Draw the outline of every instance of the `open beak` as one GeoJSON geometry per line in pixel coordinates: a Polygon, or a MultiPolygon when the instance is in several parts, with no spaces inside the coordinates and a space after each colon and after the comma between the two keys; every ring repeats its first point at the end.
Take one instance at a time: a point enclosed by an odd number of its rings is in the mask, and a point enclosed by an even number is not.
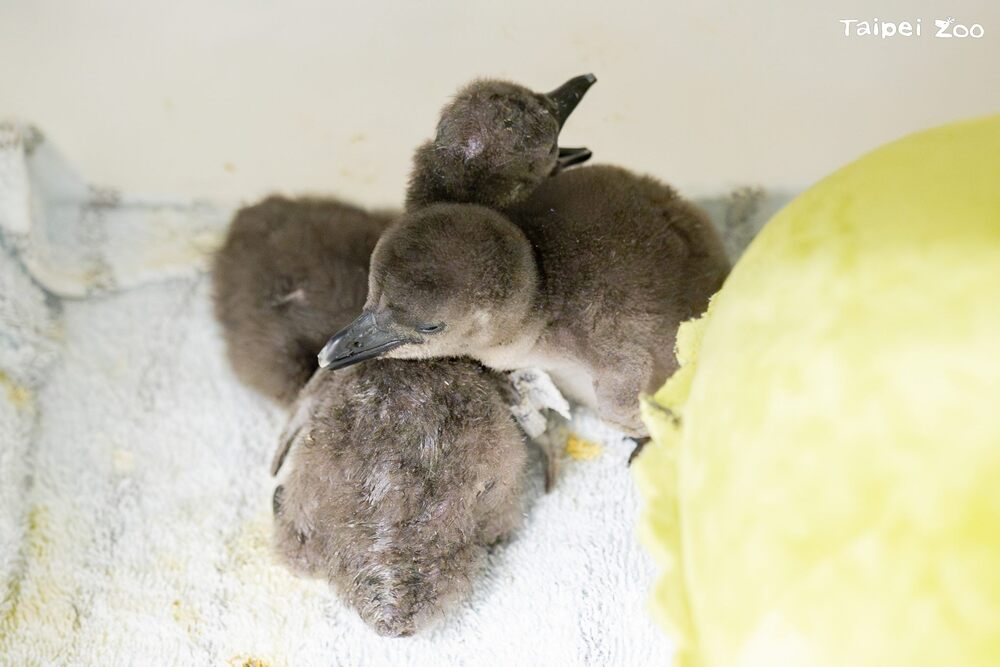
{"type": "Polygon", "coordinates": [[[381,355],[396,347],[412,341],[394,331],[389,326],[381,325],[376,320],[374,313],[365,313],[339,332],[333,335],[319,353],[318,358],[320,367],[332,370],[343,368],[381,355]]]}
{"type": "Polygon", "coordinates": [[[555,116],[561,130],[569,116],[576,107],[587,91],[596,81],[596,76],[588,73],[571,79],[558,88],[548,93],[547,97],[555,103],[556,107],[555,116]]]}
{"type": "Polygon", "coordinates": [[[559,147],[557,160],[553,173],[554,174],[567,168],[588,161],[592,156],[592,152],[588,149],[583,147],[579,148],[569,148],[559,147]]]}

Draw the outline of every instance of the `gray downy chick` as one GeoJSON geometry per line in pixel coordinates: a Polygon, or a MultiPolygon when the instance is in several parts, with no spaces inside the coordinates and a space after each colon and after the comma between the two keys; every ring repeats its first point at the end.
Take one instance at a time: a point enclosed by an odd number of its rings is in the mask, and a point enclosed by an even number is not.
{"type": "Polygon", "coordinates": [[[415,153],[406,203],[408,211],[438,202],[475,203],[501,209],[523,199],[545,178],[567,167],[586,161],[592,155],[586,148],[560,148],[557,143],[560,131],[570,114],[596,79],[591,73],[575,77],[549,93],[537,93],[515,83],[487,79],[475,81],[462,89],[442,111],[435,138],[419,147],[415,153]]]}
{"type": "Polygon", "coordinates": [[[599,166],[568,170],[542,181],[526,200],[501,213],[480,206],[441,203],[404,215],[382,236],[372,256],[369,293],[361,317],[332,337],[320,354],[320,365],[336,370],[380,354],[402,359],[466,355],[498,370],[535,367],[547,370],[567,396],[596,408],[603,419],[632,437],[647,435],[639,416],[639,393],[655,391],[677,367],[674,346],[678,324],[703,312],[730,270],[720,238],[705,215],[662,183],[615,167],[599,166]]]}
{"type": "Polygon", "coordinates": [[[418,362],[382,360],[342,374],[318,374],[306,385],[316,365],[316,354],[330,331],[347,323],[365,301],[369,254],[390,218],[335,201],[273,197],[238,212],[214,266],[215,304],[230,358],[240,377],[272,398],[288,403],[298,394],[273,467],[275,473],[295,441],[296,446],[286,483],[275,491],[274,543],[280,559],[296,571],[329,579],[347,603],[380,633],[401,636],[418,631],[466,593],[489,545],[507,536],[521,520],[521,490],[526,456],[524,444],[506,403],[507,382],[474,362],[465,360],[418,362]]]}
{"type": "Polygon", "coordinates": [[[369,257],[382,231],[392,222],[391,213],[370,213],[351,205],[328,199],[290,199],[276,196],[237,211],[212,269],[215,314],[222,327],[228,357],[239,378],[265,395],[287,406],[317,368],[316,356],[331,332],[349,323],[366,299],[369,257]]]}
{"type": "Polygon", "coordinates": [[[318,372],[300,395],[272,468],[277,473],[290,449],[291,471],[275,494],[275,548],[292,571],[329,580],[342,599],[382,636],[408,636],[426,627],[467,595],[491,545],[507,537],[521,522],[526,449],[503,398],[504,379],[476,364],[465,360],[416,361],[378,360],[337,374],[318,372]]]}

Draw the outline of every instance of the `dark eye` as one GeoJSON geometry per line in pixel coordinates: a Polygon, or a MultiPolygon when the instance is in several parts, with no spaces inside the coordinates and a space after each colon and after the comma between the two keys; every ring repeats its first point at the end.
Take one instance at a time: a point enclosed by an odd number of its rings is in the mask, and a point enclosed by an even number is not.
{"type": "Polygon", "coordinates": [[[426,324],[417,326],[417,330],[421,333],[428,334],[436,333],[440,331],[444,328],[444,324],[426,324]]]}

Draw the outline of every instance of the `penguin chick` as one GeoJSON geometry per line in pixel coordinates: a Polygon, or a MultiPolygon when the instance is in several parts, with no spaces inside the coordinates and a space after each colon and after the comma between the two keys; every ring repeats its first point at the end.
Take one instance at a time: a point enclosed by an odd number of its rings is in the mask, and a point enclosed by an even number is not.
{"type": "Polygon", "coordinates": [[[345,602],[381,635],[407,636],[421,630],[468,594],[477,571],[483,564],[489,547],[509,535],[521,522],[526,449],[503,397],[503,379],[469,360],[408,361],[378,360],[337,374],[318,372],[301,393],[271,470],[277,474],[290,447],[292,470],[275,494],[274,544],[279,557],[295,572],[327,579],[345,602]]]}
{"type": "Polygon", "coordinates": [[[406,203],[408,211],[437,202],[476,203],[501,209],[527,196],[539,182],[556,171],[587,160],[591,154],[586,148],[558,148],[557,139],[563,124],[596,79],[591,73],[573,78],[549,94],[537,93],[517,84],[495,80],[477,80],[461,90],[453,101],[443,109],[435,138],[419,147],[415,154],[406,203]]]}
{"type": "Polygon", "coordinates": [[[598,410],[603,419],[627,434],[640,437],[647,435],[639,416],[639,393],[655,391],[677,367],[673,348],[679,323],[703,312],[728,273],[729,263],[721,242],[707,218],[666,185],[612,166],[573,169],[544,180],[529,199],[508,211],[510,217],[477,205],[438,204],[404,216],[386,231],[373,252],[368,297],[360,317],[332,337],[320,354],[320,364],[335,370],[381,354],[399,358],[469,356],[496,370],[535,367],[547,370],[566,395],[598,410]]]}
{"type": "Polygon", "coordinates": [[[388,213],[371,213],[337,201],[305,198],[294,200],[276,196],[237,211],[221,249],[216,254],[212,271],[215,314],[221,324],[229,359],[241,380],[280,403],[289,404],[317,367],[316,355],[331,332],[347,324],[365,301],[369,256],[378,238],[393,218],[388,213]]]}

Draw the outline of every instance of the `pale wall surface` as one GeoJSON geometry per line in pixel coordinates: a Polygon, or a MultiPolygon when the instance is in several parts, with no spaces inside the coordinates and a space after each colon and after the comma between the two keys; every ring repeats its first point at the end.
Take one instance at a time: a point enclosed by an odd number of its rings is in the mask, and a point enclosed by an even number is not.
{"type": "Polygon", "coordinates": [[[751,182],[781,187],[805,184],[880,143],[910,131],[958,118],[1000,111],[1000,4],[994,0],[846,2],[603,2],[599,0],[541,3],[531,0],[274,2],[209,0],[56,2],[52,0],[0,0],[0,116],[17,116],[38,124],[91,179],[130,191],[247,199],[273,190],[334,192],[368,204],[396,204],[401,198],[411,149],[432,133],[439,108],[460,84],[476,75],[504,76],[547,90],[572,75],[592,70],[600,79],[565,131],[565,144],[588,144],[601,161],[620,163],[661,176],[691,193],[751,182]],[[923,19],[922,38],[844,38],[840,18],[875,18],[897,21],[923,19]],[[934,39],[933,20],[949,16],[986,28],[980,40],[934,39]]]}

